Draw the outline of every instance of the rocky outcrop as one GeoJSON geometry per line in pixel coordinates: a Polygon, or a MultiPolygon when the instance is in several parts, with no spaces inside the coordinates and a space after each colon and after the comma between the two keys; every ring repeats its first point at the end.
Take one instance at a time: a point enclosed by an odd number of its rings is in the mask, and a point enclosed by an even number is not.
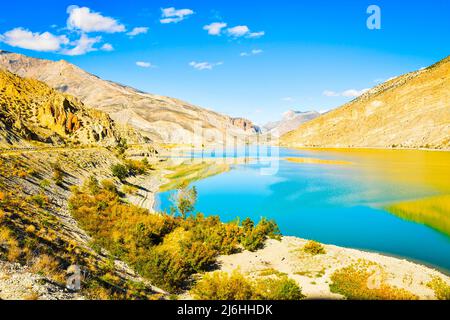
{"type": "Polygon", "coordinates": [[[121,136],[120,129],[106,113],[88,108],[75,98],[59,92],[36,80],[30,79],[24,79],[7,71],[0,70],[0,144],[10,145],[33,140],[53,144],[58,143],[71,142],[79,144],[89,144],[93,143],[107,145],[116,143],[121,136]]]}
{"type": "Polygon", "coordinates": [[[33,78],[44,82],[61,92],[70,94],[78,98],[85,104],[107,113],[115,121],[120,124],[128,124],[141,131],[150,139],[154,141],[172,143],[191,143],[202,144],[214,137],[215,142],[219,142],[225,134],[243,140],[256,132],[256,128],[247,121],[237,121],[230,117],[168,97],[145,93],[129,87],[101,79],[65,61],[53,61],[31,58],[23,55],[2,51],[0,55],[0,69],[5,69],[22,77],[33,78]]]}
{"type": "Polygon", "coordinates": [[[296,130],[282,136],[281,141],[283,145],[298,147],[344,147],[417,148],[450,149],[450,56],[427,68],[400,76],[384,83],[374,88],[352,101],[311,121],[299,126],[296,130]]]}
{"type": "Polygon", "coordinates": [[[84,300],[83,296],[76,292],[72,292],[44,276],[31,272],[28,267],[16,263],[12,263],[0,260],[0,300],[84,300]]]}

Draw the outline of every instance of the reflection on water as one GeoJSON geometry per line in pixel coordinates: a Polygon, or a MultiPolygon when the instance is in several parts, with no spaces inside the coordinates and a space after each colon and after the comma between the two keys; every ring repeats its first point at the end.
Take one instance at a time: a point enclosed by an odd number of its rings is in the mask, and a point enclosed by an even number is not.
{"type": "MultiPolygon", "coordinates": [[[[256,220],[263,216],[275,219],[284,234],[314,239],[326,243],[373,250],[418,260],[450,270],[450,238],[448,234],[449,216],[450,174],[450,152],[379,150],[301,150],[247,147],[236,151],[220,150],[213,153],[188,153],[185,157],[204,158],[214,158],[220,162],[229,157],[254,159],[246,164],[231,164],[231,170],[219,175],[211,175],[207,178],[194,181],[199,193],[198,210],[206,214],[220,215],[225,221],[248,216],[256,220]],[[283,159],[296,157],[327,160],[331,161],[287,161],[283,159]],[[352,163],[347,165],[332,164],[336,161],[352,163]]],[[[159,197],[161,210],[170,207],[168,199],[170,192],[163,192],[159,197]]]]}

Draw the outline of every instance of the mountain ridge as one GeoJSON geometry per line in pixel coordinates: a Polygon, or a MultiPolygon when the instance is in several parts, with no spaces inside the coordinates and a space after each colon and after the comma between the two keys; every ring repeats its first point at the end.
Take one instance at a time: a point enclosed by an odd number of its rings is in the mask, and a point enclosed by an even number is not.
{"type": "Polygon", "coordinates": [[[450,149],[450,56],[426,68],[404,74],[378,85],[357,98],[311,121],[301,125],[295,130],[281,136],[281,145],[295,147],[330,147],[345,148],[349,147],[404,148],[450,149]]]}
{"type": "Polygon", "coordinates": [[[125,85],[102,79],[64,60],[55,61],[33,58],[19,54],[0,51],[0,67],[20,76],[39,80],[64,93],[68,93],[78,98],[85,104],[109,114],[112,119],[121,124],[128,124],[139,130],[150,139],[157,142],[176,143],[191,143],[195,141],[212,142],[203,140],[213,139],[217,142],[225,135],[235,136],[242,140],[257,132],[257,127],[250,121],[245,119],[244,125],[235,118],[210,110],[198,107],[178,99],[147,93],[125,85]],[[206,129],[210,131],[206,139],[203,132],[206,129]]]}

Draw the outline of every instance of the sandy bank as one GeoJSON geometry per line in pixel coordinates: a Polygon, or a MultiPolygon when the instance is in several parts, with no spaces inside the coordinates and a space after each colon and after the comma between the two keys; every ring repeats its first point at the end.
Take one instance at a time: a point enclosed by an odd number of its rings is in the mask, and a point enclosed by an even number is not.
{"type": "Polygon", "coordinates": [[[450,285],[450,278],[438,271],[425,266],[402,259],[386,256],[380,254],[330,245],[324,245],[326,252],[325,254],[312,255],[301,250],[308,240],[293,237],[283,237],[281,241],[273,240],[268,240],[265,248],[255,252],[246,251],[228,256],[219,257],[220,270],[230,272],[236,269],[252,277],[258,277],[261,271],[273,269],[286,274],[300,285],[307,299],[343,299],[343,296],[330,292],[329,286],[330,282],[330,276],[337,270],[362,260],[370,261],[379,265],[383,274],[383,280],[390,285],[405,289],[416,295],[421,299],[436,299],[434,291],[426,285],[434,276],[438,276],[450,285]]]}

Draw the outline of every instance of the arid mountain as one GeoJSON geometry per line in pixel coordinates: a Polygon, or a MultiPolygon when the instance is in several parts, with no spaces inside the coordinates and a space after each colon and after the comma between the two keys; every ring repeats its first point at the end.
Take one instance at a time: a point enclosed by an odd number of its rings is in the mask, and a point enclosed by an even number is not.
{"type": "Polygon", "coordinates": [[[138,135],[131,136],[133,130],[124,128],[120,129],[106,113],[85,107],[78,99],[54,90],[44,83],[33,79],[25,79],[7,71],[0,70],[0,145],[7,146],[25,144],[30,141],[37,141],[45,143],[59,144],[69,142],[80,144],[115,144],[123,133],[135,143],[138,135]]]}
{"type": "Polygon", "coordinates": [[[320,117],[302,125],[294,131],[288,133],[281,138],[282,144],[286,146],[309,147],[376,147],[387,148],[396,147],[450,149],[450,56],[427,68],[400,76],[375,87],[356,99],[320,117]]]}
{"type": "Polygon", "coordinates": [[[121,124],[129,124],[138,129],[142,130],[143,134],[152,140],[158,142],[177,143],[210,142],[200,138],[205,135],[210,139],[217,140],[225,134],[242,137],[246,137],[256,132],[253,125],[246,125],[242,122],[227,116],[186,103],[177,99],[145,93],[123,85],[101,79],[63,60],[57,62],[33,58],[18,54],[0,51],[0,67],[23,77],[32,78],[45,82],[50,86],[62,92],[70,94],[78,98],[85,104],[109,114],[112,119],[121,124]]]}
{"type": "Polygon", "coordinates": [[[267,123],[263,128],[264,133],[270,133],[276,136],[281,136],[297,128],[302,124],[316,118],[320,116],[320,113],[316,111],[308,111],[304,112],[300,111],[289,110],[284,113],[282,119],[278,121],[267,123]]]}

